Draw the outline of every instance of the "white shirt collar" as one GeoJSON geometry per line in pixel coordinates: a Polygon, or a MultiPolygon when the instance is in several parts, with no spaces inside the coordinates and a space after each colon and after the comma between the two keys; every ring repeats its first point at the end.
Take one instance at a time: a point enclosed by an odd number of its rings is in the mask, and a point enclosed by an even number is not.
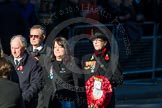
{"type": "Polygon", "coordinates": [[[33,52],[36,48],[39,52],[43,47],[43,45],[38,46],[40,47],[34,48],[33,46],[33,52]]]}
{"type": "Polygon", "coordinates": [[[23,58],[21,57],[19,58],[14,58],[14,61],[16,65],[16,59],[20,64],[20,60],[23,58]]]}

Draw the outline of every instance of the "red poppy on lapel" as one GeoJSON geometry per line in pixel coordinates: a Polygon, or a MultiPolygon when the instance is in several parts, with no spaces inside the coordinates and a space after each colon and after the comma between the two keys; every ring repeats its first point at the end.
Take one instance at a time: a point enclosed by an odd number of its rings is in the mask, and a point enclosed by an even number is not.
{"type": "Polygon", "coordinates": [[[106,54],[105,59],[107,61],[110,59],[108,55],[109,54],[106,54]]]}
{"type": "Polygon", "coordinates": [[[22,71],[23,70],[23,66],[19,66],[18,65],[17,70],[22,71]]]}
{"type": "Polygon", "coordinates": [[[40,59],[36,56],[33,57],[37,60],[38,60],[40,59]]]}

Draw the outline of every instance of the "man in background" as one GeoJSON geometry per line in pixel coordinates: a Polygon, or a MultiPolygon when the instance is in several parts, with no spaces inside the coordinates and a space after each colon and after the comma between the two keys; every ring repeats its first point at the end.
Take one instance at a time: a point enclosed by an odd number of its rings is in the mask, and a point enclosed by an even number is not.
{"type": "Polygon", "coordinates": [[[39,94],[39,99],[37,108],[43,108],[43,106],[47,106],[48,102],[47,104],[46,101],[45,101],[48,94],[47,92],[48,92],[47,88],[50,88],[50,85],[46,85],[50,83],[47,82],[51,82],[50,81],[48,77],[48,73],[45,68],[46,63],[46,59],[50,57],[51,53],[51,51],[52,51],[50,47],[49,47],[43,43],[46,37],[46,32],[44,27],[40,25],[35,25],[31,27],[30,32],[29,39],[30,37],[30,44],[28,48],[27,49],[28,53],[36,59],[41,65],[43,69],[43,80],[44,78],[43,85],[44,87],[39,94]]]}

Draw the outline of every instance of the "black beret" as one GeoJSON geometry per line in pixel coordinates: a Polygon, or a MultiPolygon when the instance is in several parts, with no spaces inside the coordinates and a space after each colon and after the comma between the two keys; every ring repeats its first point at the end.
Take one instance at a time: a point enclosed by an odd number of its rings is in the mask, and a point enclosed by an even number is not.
{"type": "Polygon", "coordinates": [[[97,38],[99,38],[105,41],[108,41],[107,37],[103,34],[99,32],[97,32],[92,36],[90,38],[91,42],[92,41],[97,38]]]}

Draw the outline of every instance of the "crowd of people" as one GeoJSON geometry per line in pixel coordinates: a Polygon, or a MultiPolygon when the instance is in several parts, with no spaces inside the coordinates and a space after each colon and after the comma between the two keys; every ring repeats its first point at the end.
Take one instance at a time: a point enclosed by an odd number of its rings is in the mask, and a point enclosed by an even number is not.
{"type": "MultiPolygon", "coordinates": [[[[75,57],[71,54],[71,50],[68,39],[64,35],[60,35],[54,38],[50,46],[45,44],[45,40],[47,39],[50,28],[42,26],[39,22],[34,9],[35,8],[33,4],[29,3],[29,0],[13,0],[11,2],[4,0],[0,0],[0,13],[3,17],[0,17],[0,24],[2,25],[0,28],[0,100],[0,108],[53,108],[115,108],[115,95],[114,88],[122,84],[123,80],[122,70],[117,58],[114,58],[114,53],[111,53],[110,41],[101,31],[96,31],[88,38],[93,47],[94,51],[90,54],[84,56],[81,60],[75,57]]],[[[55,1],[53,5],[54,6],[53,11],[58,11],[66,7],[67,5],[75,8],[77,4],[81,13],[76,13],[72,12],[68,17],[58,16],[57,24],[69,18],[80,16],[97,20],[103,23],[114,22],[114,18],[118,21],[126,24],[128,35],[130,34],[130,38],[135,40],[137,35],[142,36],[141,29],[138,29],[139,32],[134,33],[130,28],[134,27],[135,23],[139,25],[145,20],[152,20],[157,22],[161,22],[161,18],[160,14],[153,16],[154,12],[151,10],[151,16],[146,11],[146,9],[150,9],[150,4],[154,3],[153,9],[157,11],[161,9],[161,0],[148,0],[148,2],[141,0],[113,0],[103,1],[91,0],[87,1],[83,0],[66,0],[66,2],[62,1],[55,1]],[[111,13],[113,18],[108,19],[100,14],[95,14],[91,11],[87,11],[88,7],[100,9],[98,11],[104,10],[111,13]],[[159,6],[156,9],[155,6],[159,6]]]]}
{"type": "Polygon", "coordinates": [[[24,36],[20,35],[15,35],[11,37],[10,43],[11,55],[4,54],[2,48],[1,48],[0,73],[0,81],[6,81],[6,85],[3,83],[1,86],[1,99],[4,100],[0,102],[0,108],[9,108],[11,104],[14,108],[18,108],[18,106],[21,108],[51,108],[55,107],[60,108],[86,108],[93,107],[98,108],[102,107],[109,108],[115,108],[114,86],[115,87],[123,83],[123,77],[117,62],[116,68],[112,67],[111,52],[108,46],[109,42],[106,36],[98,31],[88,39],[93,43],[94,49],[94,53],[83,58],[83,61],[80,62],[77,58],[72,56],[71,51],[68,40],[61,36],[56,37],[53,41],[51,47],[45,45],[43,42],[46,37],[46,32],[43,26],[39,25],[35,25],[31,27],[29,36],[30,40],[29,46],[24,36]],[[11,93],[12,97],[11,101],[7,101],[10,97],[9,93],[11,93]],[[6,91],[6,88],[13,88],[6,91]],[[14,91],[14,95],[12,94],[14,91]]]}

